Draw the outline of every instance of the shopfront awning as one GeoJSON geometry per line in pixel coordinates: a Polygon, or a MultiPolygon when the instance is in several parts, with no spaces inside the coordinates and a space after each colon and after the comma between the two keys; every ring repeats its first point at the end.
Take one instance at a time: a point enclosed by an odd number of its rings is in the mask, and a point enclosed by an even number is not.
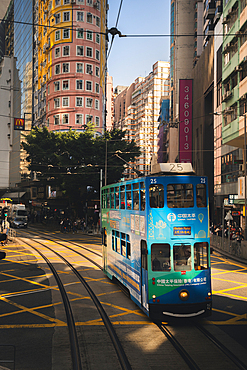
{"type": "Polygon", "coordinates": [[[6,193],[1,197],[1,199],[8,198],[13,200],[13,199],[17,200],[15,199],[21,199],[24,195],[25,194],[27,193],[25,192],[21,192],[22,191],[18,192],[14,192],[6,193]]]}

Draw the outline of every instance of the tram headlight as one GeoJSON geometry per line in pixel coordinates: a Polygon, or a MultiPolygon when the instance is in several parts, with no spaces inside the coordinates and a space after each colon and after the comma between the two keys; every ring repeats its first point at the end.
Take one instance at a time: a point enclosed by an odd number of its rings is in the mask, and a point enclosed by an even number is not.
{"type": "Polygon", "coordinates": [[[179,298],[183,301],[187,301],[189,298],[189,292],[186,290],[181,290],[179,293],[179,298]]]}

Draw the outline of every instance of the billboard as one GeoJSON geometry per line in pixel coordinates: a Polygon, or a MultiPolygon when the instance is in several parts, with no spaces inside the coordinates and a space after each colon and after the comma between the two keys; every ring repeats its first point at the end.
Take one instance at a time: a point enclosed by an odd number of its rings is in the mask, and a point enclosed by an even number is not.
{"type": "Polygon", "coordinates": [[[179,163],[192,163],[192,98],[193,100],[192,91],[192,79],[180,79],[179,82],[179,163]]]}

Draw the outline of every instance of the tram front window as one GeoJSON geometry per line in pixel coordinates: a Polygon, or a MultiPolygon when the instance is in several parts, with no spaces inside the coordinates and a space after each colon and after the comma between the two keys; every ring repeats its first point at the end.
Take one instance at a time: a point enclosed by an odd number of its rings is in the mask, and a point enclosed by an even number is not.
{"type": "Polygon", "coordinates": [[[158,185],[151,185],[149,188],[150,207],[153,208],[163,208],[164,206],[164,186],[160,184],[156,184],[158,185]]]}
{"type": "Polygon", "coordinates": [[[186,271],[191,270],[191,263],[192,265],[191,256],[191,245],[187,244],[177,244],[179,245],[174,245],[173,250],[174,266],[174,270],[177,271],[186,271]]]}
{"type": "Polygon", "coordinates": [[[169,208],[187,208],[194,207],[193,186],[192,184],[168,184],[167,187],[167,204],[169,208]]]}
{"type": "Polygon", "coordinates": [[[195,270],[200,270],[209,268],[208,267],[208,243],[206,242],[203,242],[199,243],[195,243],[194,246],[194,262],[195,270]]]}
{"type": "Polygon", "coordinates": [[[151,247],[151,255],[152,267],[152,271],[170,271],[170,245],[168,244],[152,244],[151,247]]]}

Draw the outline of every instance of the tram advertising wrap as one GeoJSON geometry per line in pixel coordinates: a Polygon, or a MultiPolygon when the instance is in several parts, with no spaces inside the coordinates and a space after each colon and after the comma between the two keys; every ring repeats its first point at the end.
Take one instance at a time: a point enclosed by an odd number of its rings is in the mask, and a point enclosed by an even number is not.
{"type": "Polygon", "coordinates": [[[173,171],[165,174],[138,178],[133,180],[107,186],[102,188],[103,259],[104,272],[112,279],[116,277],[129,291],[131,299],[152,319],[157,321],[167,319],[167,317],[190,317],[210,315],[212,306],[211,295],[210,252],[208,198],[208,189],[206,177],[183,173],[183,164],[175,164],[179,172],[173,171]]]}

